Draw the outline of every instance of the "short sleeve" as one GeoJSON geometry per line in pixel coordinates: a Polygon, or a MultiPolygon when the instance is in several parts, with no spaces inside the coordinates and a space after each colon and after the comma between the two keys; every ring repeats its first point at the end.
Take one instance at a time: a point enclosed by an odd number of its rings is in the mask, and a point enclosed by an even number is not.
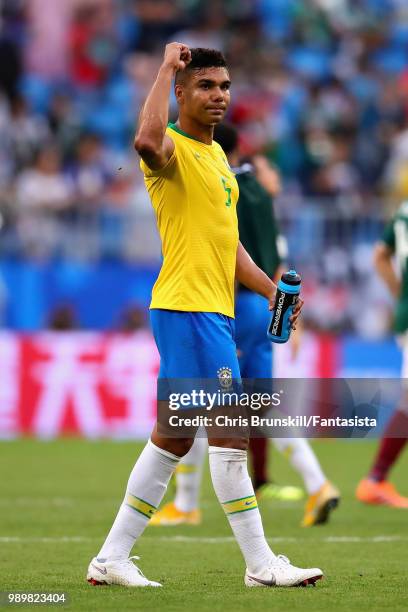
{"type": "MultiPolygon", "coordinates": [[[[152,177],[156,177],[165,176],[168,172],[173,167],[176,162],[177,154],[177,145],[174,139],[170,139],[174,142],[174,148],[173,152],[171,156],[165,165],[161,168],[157,170],[152,169],[145,163],[143,159],[140,160],[140,168],[146,178],[152,177]]],[[[170,137],[168,133],[166,131],[166,135],[170,137]]]]}
{"type": "Polygon", "coordinates": [[[382,237],[382,241],[394,252],[395,250],[395,239],[394,220],[387,224],[382,237]]]}

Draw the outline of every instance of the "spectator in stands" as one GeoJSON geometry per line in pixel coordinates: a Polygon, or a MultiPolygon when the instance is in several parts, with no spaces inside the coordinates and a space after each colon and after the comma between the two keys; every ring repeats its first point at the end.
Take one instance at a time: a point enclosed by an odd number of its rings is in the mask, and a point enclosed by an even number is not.
{"type": "Polygon", "coordinates": [[[39,151],[33,165],[25,170],[19,177],[16,184],[16,198],[18,209],[18,237],[23,251],[28,255],[43,258],[55,253],[55,249],[63,242],[64,232],[60,225],[61,221],[66,218],[73,205],[73,193],[71,184],[63,172],[58,150],[52,145],[48,145],[39,151]]]}
{"type": "Polygon", "coordinates": [[[118,56],[118,50],[115,29],[115,7],[112,0],[86,0],[79,4],[72,25],[70,33],[71,71],[73,82],[79,87],[99,87],[104,84],[118,56]]]}
{"type": "Polygon", "coordinates": [[[30,24],[30,29],[25,50],[25,61],[28,71],[47,79],[54,79],[65,80],[68,74],[68,33],[74,6],[74,0],[27,0],[26,9],[30,24]]]}
{"type": "Polygon", "coordinates": [[[95,133],[85,132],[79,138],[76,148],[76,154],[71,167],[71,173],[76,199],[78,203],[78,207],[84,211],[88,211],[97,208],[101,203],[104,197],[104,192],[110,177],[113,173],[113,169],[109,169],[108,160],[106,159],[102,141],[95,133]]]}
{"type": "Polygon", "coordinates": [[[408,198],[408,112],[407,115],[401,123],[400,128],[392,138],[391,143],[390,157],[388,161],[385,173],[385,182],[388,193],[394,202],[400,202],[408,198]]]}
{"type": "Polygon", "coordinates": [[[10,105],[10,112],[9,121],[5,130],[10,152],[14,159],[16,170],[20,170],[33,161],[34,155],[38,148],[46,143],[50,137],[50,131],[45,117],[39,114],[30,113],[26,100],[19,93],[12,98],[10,105]]]}
{"type": "Polygon", "coordinates": [[[214,48],[223,51],[225,46],[226,41],[224,33],[227,24],[226,19],[224,3],[217,0],[208,0],[195,12],[195,23],[187,29],[178,30],[174,35],[174,40],[180,40],[190,48],[202,47],[203,48],[214,48]]]}
{"type": "Polygon", "coordinates": [[[78,328],[79,324],[77,318],[74,308],[70,305],[61,305],[54,308],[49,314],[49,316],[47,328],[54,331],[64,332],[65,331],[70,331],[78,328]]]}
{"type": "Polygon", "coordinates": [[[155,52],[158,48],[162,47],[164,41],[171,37],[180,29],[180,25],[187,22],[187,15],[181,8],[180,3],[170,0],[156,0],[153,2],[150,0],[131,0],[134,18],[137,20],[139,26],[135,38],[130,44],[133,50],[150,53],[155,52]]]}
{"type": "Polygon", "coordinates": [[[61,91],[57,91],[50,100],[47,116],[49,127],[52,134],[60,149],[62,155],[64,159],[74,155],[74,150],[81,133],[81,118],[77,108],[74,103],[72,97],[67,92],[61,91]]]}
{"type": "Polygon", "coordinates": [[[119,327],[120,331],[127,333],[131,333],[137,331],[141,329],[147,329],[148,325],[146,319],[146,314],[145,308],[142,308],[136,305],[132,305],[127,307],[121,315],[119,327]]]}
{"type": "Polygon", "coordinates": [[[72,188],[70,183],[63,173],[59,151],[51,144],[40,149],[32,166],[27,169],[19,176],[16,187],[17,202],[21,210],[55,213],[66,210],[72,206],[72,188]]]}
{"type": "Polygon", "coordinates": [[[24,4],[22,0],[4,0],[0,6],[0,88],[10,99],[14,97],[18,90],[18,84],[23,72],[22,49],[22,45],[25,39],[25,29],[24,4]]]}
{"type": "Polygon", "coordinates": [[[230,119],[239,126],[247,154],[265,153],[280,168],[285,186],[285,194],[286,234],[299,254],[311,287],[320,287],[324,263],[317,261],[315,253],[320,251],[342,271],[343,288],[359,243],[376,238],[388,203],[408,197],[408,78],[406,9],[404,0],[314,1],[261,0],[251,2],[204,0],[4,0],[0,1],[0,213],[4,219],[1,244],[2,252],[14,255],[20,252],[44,256],[61,252],[85,259],[108,255],[140,262],[158,260],[159,252],[153,212],[140,185],[133,157],[131,171],[116,171],[126,164],[114,160],[130,157],[135,119],[157,69],[157,49],[178,33],[186,43],[223,48],[228,57],[234,90],[230,119]],[[365,215],[371,227],[360,235],[350,226],[355,215],[365,215]],[[346,249],[332,239],[341,232],[349,237],[346,249]],[[51,58],[50,40],[61,42],[51,58]],[[53,149],[44,145],[51,136],[53,149]],[[327,210],[333,211],[333,219],[328,221],[327,210]],[[48,39],[40,33],[50,31],[48,39]]]}

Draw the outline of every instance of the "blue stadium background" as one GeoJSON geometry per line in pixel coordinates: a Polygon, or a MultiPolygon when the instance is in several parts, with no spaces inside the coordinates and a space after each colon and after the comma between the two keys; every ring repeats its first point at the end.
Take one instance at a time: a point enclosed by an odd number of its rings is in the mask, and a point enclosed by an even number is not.
{"type": "MultiPolygon", "coordinates": [[[[143,311],[147,305],[152,284],[160,264],[160,247],[132,141],[138,111],[160,63],[165,42],[179,39],[193,46],[209,46],[223,49],[230,65],[233,84],[229,119],[238,126],[245,154],[264,153],[282,172],[284,191],[276,203],[277,214],[289,242],[290,262],[298,266],[305,280],[305,322],[310,328],[377,341],[390,335],[393,303],[372,269],[371,248],[398,204],[408,195],[408,10],[403,0],[351,0],[301,2],[297,0],[257,0],[250,2],[183,0],[4,0],[1,4],[0,59],[0,325],[15,330],[34,331],[53,324],[55,312],[68,310],[72,325],[85,329],[117,329],[130,310],[143,311]]],[[[171,102],[171,117],[176,113],[174,98],[171,102]]]]}

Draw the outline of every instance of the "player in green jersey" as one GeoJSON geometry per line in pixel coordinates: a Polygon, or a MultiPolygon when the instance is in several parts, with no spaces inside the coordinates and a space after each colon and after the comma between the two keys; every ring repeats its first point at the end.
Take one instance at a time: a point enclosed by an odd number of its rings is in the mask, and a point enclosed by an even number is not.
{"type": "MultiPolygon", "coordinates": [[[[396,302],[394,322],[394,329],[403,351],[402,377],[405,382],[408,377],[408,200],[401,205],[392,221],[386,227],[382,241],[376,245],[374,259],[376,270],[385,283],[396,302]],[[399,275],[395,270],[393,263],[394,256],[398,265],[399,275]]],[[[368,476],[359,483],[356,492],[356,497],[364,503],[375,505],[385,505],[393,507],[408,509],[408,497],[401,496],[388,480],[388,474],[407,442],[408,424],[408,391],[405,391],[401,402],[388,424],[368,476]]]]}

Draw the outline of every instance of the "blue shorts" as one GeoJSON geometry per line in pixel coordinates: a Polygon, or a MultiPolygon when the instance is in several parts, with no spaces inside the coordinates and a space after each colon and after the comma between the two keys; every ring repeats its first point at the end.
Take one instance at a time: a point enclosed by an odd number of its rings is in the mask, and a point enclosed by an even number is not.
{"type": "Polygon", "coordinates": [[[272,343],[267,337],[267,329],[270,322],[271,315],[268,309],[268,301],[264,298],[250,291],[240,290],[236,297],[235,318],[236,330],[236,345],[238,350],[240,370],[242,378],[247,378],[270,379],[272,376],[272,343]]]}
{"type": "Polygon", "coordinates": [[[151,309],[150,314],[151,325],[156,344],[160,354],[160,367],[159,378],[174,379],[218,379],[223,371],[228,370],[233,379],[240,379],[240,370],[236,351],[234,319],[220,313],[175,311],[160,309],[151,309]]]}

